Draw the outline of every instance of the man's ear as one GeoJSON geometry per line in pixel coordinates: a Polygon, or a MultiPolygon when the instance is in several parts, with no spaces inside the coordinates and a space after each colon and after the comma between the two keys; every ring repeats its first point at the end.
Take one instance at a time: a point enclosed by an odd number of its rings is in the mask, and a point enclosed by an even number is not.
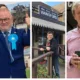
{"type": "Polygon", "coordinates": [[[11,17],[14,23],[14,17],[12,15],[11,17]]]}

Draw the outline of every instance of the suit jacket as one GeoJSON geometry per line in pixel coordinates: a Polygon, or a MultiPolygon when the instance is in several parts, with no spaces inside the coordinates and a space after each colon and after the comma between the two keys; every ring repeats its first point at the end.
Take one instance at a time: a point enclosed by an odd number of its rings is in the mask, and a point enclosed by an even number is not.
{"type": "Polygon", "coordinates": [[[14,62],[11,63],[10,54],[6,44],[5,39],[1,31],[0,32],[0,78],[10,78],[10,76],[13,78],[25,78],[26,76],[25,71],[24,56],[24,52],[23,54],[24,50],[24,46],[29,45],[30,45],[30,31],[28,30],[26,34],[25,30],[21,29],[18,29],[12,28],[11,33],[14,34],[14,33],[18,35],[18,41],[16,43],[17,49],[15,50],[11,50],[13,58],[14,58],[14,62]]]}
{"type": "MultiPolygon", "coordinates": [[[[58,45],[56,40],[54,39],[56,38],[52,38],[50,41],[50,46],[49,47],[51,48],[50,51],[53,51],[53,55],[51,56],[56,57],[58,56],[58,45]]],[[[44,46],[46,46],[46,42],[48,41],[45,41],[44,44],[44,46]]],[[[45,47],[44,47],[45,49],[47,48],[45,47]]],[[[46,51],[47,53],[47,50],[46,51]]]]}

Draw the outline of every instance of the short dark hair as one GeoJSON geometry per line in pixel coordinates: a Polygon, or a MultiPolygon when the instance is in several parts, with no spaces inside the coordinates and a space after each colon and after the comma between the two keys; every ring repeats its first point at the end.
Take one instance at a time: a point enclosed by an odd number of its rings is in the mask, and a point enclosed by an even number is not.
{"type": "Polygon", "coordinates": [[[8,9],[6,5],[4,4],[0,4],[0,8],[2,7],[6,7],[4,8],[8,9]]]}
{"type": "Polygon", "coordinates": [[[52,34],[53,36],[54,32],[50,31],[48,31],[47,34],[52,34]]]}

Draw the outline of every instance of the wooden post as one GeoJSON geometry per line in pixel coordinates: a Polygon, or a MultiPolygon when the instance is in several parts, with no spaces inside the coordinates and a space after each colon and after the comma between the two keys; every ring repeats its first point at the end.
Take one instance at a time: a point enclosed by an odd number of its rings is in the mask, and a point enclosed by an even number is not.
{"type": "Polygon", "coordinates": [[[37,78],[37,63],[33,63],[35,64],[32,64],[32,78],[37,78]]]}
{"type": "Polygon", "coordinates": [[[48,70],[48,75],[50,75],[50,56],[47,57],[48,61],[48,66],[47,64],[48,70]]]}
{"type": "Polygon", "coordinates": [[[52,79],[52,55],[50,55],[50,76],[52,79]]]}
{"type": "Polygon", "coordinates": [[[34,57],[34,49],[32,49],[32,60],[34,57]]]}

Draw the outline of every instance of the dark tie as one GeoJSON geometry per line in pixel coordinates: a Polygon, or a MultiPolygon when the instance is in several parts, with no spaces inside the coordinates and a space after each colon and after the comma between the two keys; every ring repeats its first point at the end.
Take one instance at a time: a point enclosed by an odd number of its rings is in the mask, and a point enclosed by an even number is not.
{"type": "Polygon", "coordinates": [[[11,45],[9,41],[8,40],[8,36],[9,32],[4,32],[6,44],[8,48],[10,54],[11,62],[15,61],[14,60],[14,59],[11,52],[11,45]]]}

